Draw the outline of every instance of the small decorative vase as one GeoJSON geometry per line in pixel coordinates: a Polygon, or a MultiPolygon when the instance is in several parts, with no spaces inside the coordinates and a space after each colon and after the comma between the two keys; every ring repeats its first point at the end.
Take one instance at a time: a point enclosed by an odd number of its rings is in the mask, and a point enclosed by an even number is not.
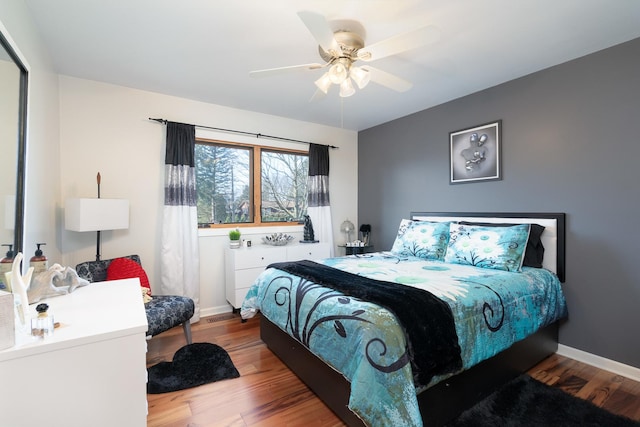
{"type": "Polygon", "coordinates": [[[30,325],[29,306],[27,290],[30,284],[31,278],[33,271],[33,267],[29,267],[27,274],[24,276],[21,275],[20,267],[23,257],[22,253],[18,252],[15,257],[13,262],[11,278],[12,290],[15,296],[16,312],[19,328],[20,329],[28,330],[30,325]]]}
{"type": "Polygon", "coordinates": [[[240,248],[240,240],[230,240],[230,248],[234,249],[235,248],[240,248]]]}

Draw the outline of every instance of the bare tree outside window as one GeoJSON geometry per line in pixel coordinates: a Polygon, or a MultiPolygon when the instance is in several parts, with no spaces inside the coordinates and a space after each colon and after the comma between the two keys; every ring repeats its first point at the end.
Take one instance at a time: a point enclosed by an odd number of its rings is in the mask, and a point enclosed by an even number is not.
{"type": "Polygon", "coordinates": [[[250,223],[255,224],[279,222],[296,223],[302,220],[307,209],[308,154],[303,151],[279,150],[273,147],[254,146],[206,140],[197,140],[195,151],[198,223],[202,227],[208,227],[214,224],[237,224],[250,223]],[[260,194],[256,196],[253,189],[260,189],[260,194]],[[254,167],[254,162],[258,162],[258,167],[254,167]]]}
{"type": "Polygon", "coordinates": [[[300,221],[306,213],[307,207],[308,156],[291,153],[263,151],[261,156],[262,196],[261,217],[264,222],[300,221]]]}

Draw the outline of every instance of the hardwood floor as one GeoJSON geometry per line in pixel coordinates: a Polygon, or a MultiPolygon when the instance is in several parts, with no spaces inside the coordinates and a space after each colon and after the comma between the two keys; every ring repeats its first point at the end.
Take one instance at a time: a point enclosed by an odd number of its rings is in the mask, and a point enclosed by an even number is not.
{"type": "MultiPolygon", "coordinates": [[[[229,314],[204,318],[192,326],[193,342],[213,342],[226,349],[240,374],[240,378],[222,381],[172,393],[148,395],[149,412],[148,427],[198,427],[221,426],[239,427],[252,426],[341,426],[345,425],[261,342],[259,335],[259,316],[242,324],[237,315],[229,314]]],[[[540,381],[592,402],[610,411],[640,421],[640,383],[618,375],[554,354],[530,370],[529,374],[540,381]]],[[[170,359],[176,351],[185,344],[182,328],[179,327],[148,340],[147,366],[170,359]]]]}

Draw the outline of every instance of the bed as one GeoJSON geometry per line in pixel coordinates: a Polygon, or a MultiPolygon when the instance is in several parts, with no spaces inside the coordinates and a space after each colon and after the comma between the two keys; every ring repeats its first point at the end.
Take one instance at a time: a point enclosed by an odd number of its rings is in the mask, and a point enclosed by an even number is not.
{"type": "Polygon", "coordinates": [[[568,314],[560,284],[564,279],[564,254],[565,214],[483,213],[444,213],[412,212],[410,218],[401,222],[393,247],[388,251],[311,261],[273,264],[261,274],[249,291],[241,309],[244,319],[261,312],[261,338],[347,425],[442,425],[507,381],[534,365],[557,349],[558,322],[568,314]]]}

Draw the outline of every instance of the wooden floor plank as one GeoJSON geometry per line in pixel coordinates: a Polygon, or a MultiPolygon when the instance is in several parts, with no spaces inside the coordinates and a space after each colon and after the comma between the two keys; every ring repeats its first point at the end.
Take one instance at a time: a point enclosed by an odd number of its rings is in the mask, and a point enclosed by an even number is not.
{"type": "MultiPolygon", "coordinates": [[[[162,394],[148,395],[149,410],[148,427],[268,427],[297,426],[340,427],[345,425],[261,342],[259,334],[259,316],[242,324],[237,314],[226,314],[204,318],[192,325],[193,342],[209,342],[222,346],[229,354],[241,377],[217,382],[186,390],[162,394]]],[[[556,354],[544,360],[529,371],[531,376],[546,384],[587,400],[610,411],[640,421],[640,383],[556,354]]],[[[176,351],[187,343],[179,326],[148,341],[147,366],[171,359],[176,351]]]]}

